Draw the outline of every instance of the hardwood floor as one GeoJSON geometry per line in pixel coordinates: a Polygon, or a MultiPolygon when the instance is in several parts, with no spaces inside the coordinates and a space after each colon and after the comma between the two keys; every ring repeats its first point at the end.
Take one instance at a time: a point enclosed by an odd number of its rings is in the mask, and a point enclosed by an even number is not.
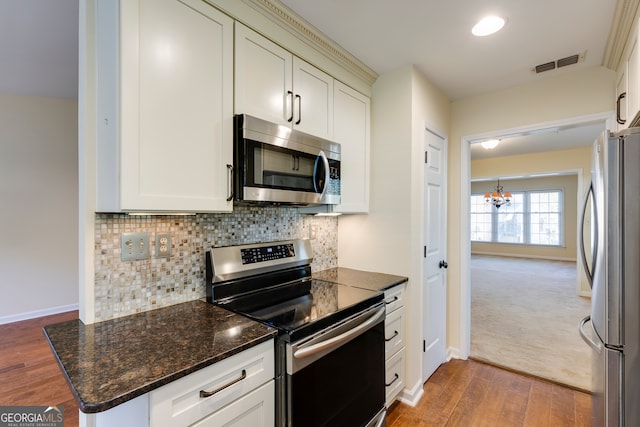
{"type": "MultiPolygon", "coordinates": [[[[590,395],[574,390],[470,360],[452,360],[439,368],[424,386],[424,394],[417,406],[413,407],[400,403],[393,404],[388,413],[388,427],[469,426],[513,427],[522,426],[540,427],[549,426],[590,426],[590,395]]],[[[56,405],[64,407],[65,427],[78,426],[78,407],[42,332],[42,326],[77,318],[77,311],[28,320],[0,326],[0,405],[56,405]]]]}
{"type": "Polygon", "coordinates": [[[388,416],[388,427],[420,426],[476,426],[507,427],[528,426],[533,427],[590,426],[591,398],[589,394],[471,360],[458,360],[454,359],[438,368],[424,386],[424,394],[415,408],[401,403],[396,403],[391,406],[388,416]]]}
{"type": "Polygon", "coordinates": [[[55,359],[42,330],[43,326],[78,318],[78,311],[73,311],[4,325],[0,325],[0,406],[64,406],[64,414],[65,426],[78,426],[78,406],[55,359]]]}

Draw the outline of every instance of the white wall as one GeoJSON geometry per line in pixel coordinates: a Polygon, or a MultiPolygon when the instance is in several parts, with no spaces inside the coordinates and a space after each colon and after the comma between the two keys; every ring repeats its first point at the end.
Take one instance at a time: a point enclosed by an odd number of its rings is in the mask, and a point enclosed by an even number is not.
{"type": "Polygon", "coordinates": [[[0,287],[2,294],[0,301],[0,324],[78,308],[78,213],[77,104],[76,100],[0,94],[0,287]]]}
{"type": "MultiPolygon", "coordinates": [[[[591,115],[601,113],[607,113],[614,109],[615,91],[615,72],[603,67],[594,67],[585,70],[561,72],[555,76],[544,78],[529,84],[458,101],[452,103],[452,123],[449,144],[448,180],[449,184],[448,217],[448,257],[450,266],[460,266],[463,261],[461,255],[461,239],[466,231],[467,218],[461,218],[462,202],[468,203],[466,198],[455,197],[467,191],[469,182],[461,182],[461,167],[463,163],[461,155],[462,138],[466,136],[591,115]]],[[[469,272],[459,268],[449,268],[448,274],[447,341],[449,346],[460,348],[464,346],[461,321],[462,311],[467,309],[461,287],[462,278],[469,272]]]]}
{"type": "Polygon", "coordinates": [[[404,397],[412,399],[422,392],[421,364],[422,320],[422,268],[421,255],[423,228],[423,143],[425,122],[445,132],[449,129],[449,100],[410,65],[379,77],[373,87],[372,111],[371,177],[370,211],[368,215],[342,215],[339,220],[339,243],[338,266],[405,276],[409,277],[405,310],[406,344],[405,376],[406,388],[404,397]]]}

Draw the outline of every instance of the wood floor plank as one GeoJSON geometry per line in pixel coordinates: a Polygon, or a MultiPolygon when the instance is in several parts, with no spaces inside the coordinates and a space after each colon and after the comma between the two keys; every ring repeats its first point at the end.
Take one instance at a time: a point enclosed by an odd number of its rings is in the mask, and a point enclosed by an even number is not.
{"type": "Polygon", "coordinates": [[[574,394],[575,406],[575,425],[578,427],[591,427],[592,423],[591,416],[591,397],[587,394],[576,391],[572,394],[574,394]]]}
{"type": "Polygon", "coordinates": [[[553,385],[552,387],[549,423],[554,426],[575,426],[575,402],[574,395],[564,392],[561,387],[557,385],[553,385]]]}
{"type": "Polygon", "coordinates": [[[530,392],[523,425],[526,427],[543,427],[550,426],[551,390],[551,384],[539,382],[533,382],[530,392]]]}
{"type": "Polygon", "coordinates": [[[389,411],[390,427],[428,426],[495,427],[551,426],[556,427],[564,424],[552,424],[552,420],[569,420],[573,417],[574,423],[563,425],[589,427],[589,416],[591,405],[590,395],[528,376],[519,374],[475,361],[453,360],[440,367],[424,385],[424,394],[416,406],[412,407],[401,403],[393,405],[389,411]],[[487,384],[486,392],[481,396],[482,386],[473,385],[477,382],[487,384]],[[552,395],[558,403],[553,410],[556,414],[552,416],[552,395]],[[566,399],[573,399],[576,403],[564,406],[566,399]],[[574,415],[562,415],[563,410],[567,410],[574,415]],[[462,384],[466,384],[462,393],[460,391],[462,384]]]}

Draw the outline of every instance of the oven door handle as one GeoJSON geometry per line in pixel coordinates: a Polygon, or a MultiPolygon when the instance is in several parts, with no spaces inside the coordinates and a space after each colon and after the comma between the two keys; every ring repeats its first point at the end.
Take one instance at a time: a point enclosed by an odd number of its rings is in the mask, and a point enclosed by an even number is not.
{"type": "Polygon", "coordinates": [[[385,311],[384,307],[381,307],[367,320],[363,323],[344,333],[324,341],[319,342],[308,347],[296,350],[293,354],[295,358],[299,359],[307,357],[332,347],[336,347],[349,340],[359,335],[368,329],[369,329],[385,315],[385,311]]]}

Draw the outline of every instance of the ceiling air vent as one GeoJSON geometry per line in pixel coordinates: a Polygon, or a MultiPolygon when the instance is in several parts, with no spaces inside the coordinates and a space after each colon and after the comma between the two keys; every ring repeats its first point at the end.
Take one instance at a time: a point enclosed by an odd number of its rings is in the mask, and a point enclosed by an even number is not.
{"type": "Polygon", "coordinates": [[[557,60],[557,66],[558,68],[570,65],[577,64],[579,60],[580,55],[576,54],[571,56],[557,60]]]}
{"type": "Polygon", "coordinates": [[[578,54],[572,55],[564,58],[538,65],[532,68],[531,71],[537,73],[541,73],[547,71],[554,70],[554,69],[576,64],[580,62],[584,61],[586,51],[578,54]]]}
{"type": "Polygon", "coordinates": [[[552,70],[556,68],[556,65],[554,61],[539,65],[538,64],[535,68],[535,72],[538,73],[539,73],[552,70]]]}

